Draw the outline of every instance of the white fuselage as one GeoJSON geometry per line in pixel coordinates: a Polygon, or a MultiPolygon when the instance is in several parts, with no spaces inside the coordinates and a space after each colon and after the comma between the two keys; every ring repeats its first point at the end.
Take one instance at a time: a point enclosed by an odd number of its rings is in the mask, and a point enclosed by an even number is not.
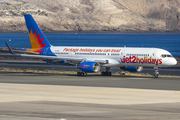
{"type": "Polygon", "coordinates": [[[167,51],[162,49],[156,48],[143,48],[123,47],[79,47],[63,46],[61,47],[57,46],[53,46],[49,49],[51,49],[52,53],[58,57],[80,58],[84,59],[86,61],[96,61],[100,60],[104,61],[108,61],[108,63],[106,64],[101,64],[101,66],[106,67],[114,67],[129,66],[158,67],[166,67],[176,65],[177,63],[176,59],[167,51]]]}

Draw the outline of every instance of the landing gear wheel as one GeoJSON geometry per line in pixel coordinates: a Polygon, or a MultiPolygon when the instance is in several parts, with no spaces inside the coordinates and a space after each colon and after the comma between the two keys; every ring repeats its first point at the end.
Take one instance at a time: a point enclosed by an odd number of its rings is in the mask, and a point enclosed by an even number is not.
{"type": "Polygon", "coordinates": [[[101,75],[104,76],[111,76],[111,72],[101,72],[101,75]]]}
{"type": "Polygon", "coordinates": [[[87,73],[85,72],[77,72],[77,76],[87,76],[87,73]]]}
{"type": "Polygon", "coordinates": [[[79,72],[77,72],[77,76],[81,76],[81,73],[79,72]]]}
{"type": "Polygon", "coordinates": [[[158,78],[158,74],[155,74],[154,77],[157,78],[158,78]]]}
{"type": "Polygon", "coordinates": [[[109,77],[110,75],[111,77],[111,72],[107,72],[109,77]]]}
{"type": "Polygon", "coordinates": [[[101,72],[101,76],[104,76],[105,74],[105,72],[101,72]]]}
{"type": "Polygon", "coordinates": [[[154,77],[154,78],[158,78],[159,73],[157,68],[156,70],[155,68],[154,77]]]}
{"type": "Polygon", "coordinates": [[[81,72],[81,76],[84,76],[84,72],[81,72]]]}

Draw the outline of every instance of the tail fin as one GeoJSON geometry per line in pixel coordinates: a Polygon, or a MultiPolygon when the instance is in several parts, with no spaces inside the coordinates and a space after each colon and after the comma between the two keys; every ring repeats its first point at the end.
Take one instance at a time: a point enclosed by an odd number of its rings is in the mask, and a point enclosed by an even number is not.
{"type": "Polygon", "coordinates": [[[46,47],[50,47],[51,46],[47,39],[46,38],[43,33],[38,26],[33,18],[30,14],[28,14],[24,15],[24,16],[26,23],[26,25],[27,27],[30,40],[32,48],[33,49],[37,49],[46,47]]]}

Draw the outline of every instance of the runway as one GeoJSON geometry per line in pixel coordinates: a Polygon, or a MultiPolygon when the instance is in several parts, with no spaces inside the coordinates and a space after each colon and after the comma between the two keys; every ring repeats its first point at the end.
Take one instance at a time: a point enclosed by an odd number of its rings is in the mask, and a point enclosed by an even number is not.
{"type": "Polygon", "coordinates": [[[180,77],[164,77],[154,78],[147,76],[118,76],[120,75],[114,76],[106,76],[94,75],[90,75],[87,77],[79,77],[75,75],[77,74],[61,74],[41,73],[24,73],[4,72],[0,72],[1,80],[0,78],[0,83],[11,83],[30,84],[50,85],[57,85],[76,86],[80,86],[99,87],[103,87],[122,88],[127,88],[146,89],[166,90],[180,90],[180,77]]]}
{"type": "Polygon", "coordinates": [[[154,120],[168,120],[172,119],[176,120],[180,119],[180,86],[179,88],[180,81],[179,77],[161,77],[157,79],[149,77],[115,76],[111,76],[105,77],[97,75],[91,75],[87,77],[79,77],[73,74],[60,74],[30,73],[2,72],[0,72],[0,116],[1,120],[72,120],[111,120],[130,120],[134,119],[139,120],[143,120],[147,119],[154,120]]]}
{"type": "Polygon", "coordinates": [[[161,77],[157,79],[149,77],[134,77],[128,76],[124,77],[120,76],[110,76],[106,77],[95,75],[91,75],[87,77],[78,77],[75,75],[62,74],[26,73],[0,72],[0,116],[1,120],[72,120],[119,120],[130,120],[134,119],[139,120],[172,120],[172,119],[176,120],[180,119],[180,86],[179,88],[180,81],[179,77],[161,77]]]}
{"type": "MultiPolygon", "coordinates": [[[[22,60],[24,61],[14,60],[0,60],[0,67],[8,67],[18,69],[27,69],[25,68],[36,70],[44,68],[43,69],[51,70],[62,71],[62,70],[69,71],[77,71],[75,66],[67,64],[49,64],[45,62],[41,61],[31,61],[27,60],[29,61],[22,60]]],[[[162,75],[179,76],[180,74],[180,66],[178,66],[180,65],[166,68],[161,68],[159,69],[159,73],[162,75]]],[[[148,73],[153,75],[154,74],[154,70],[153,68],[149,68],[145,67],[140,73],[148,73]]],[[[121,71],[120,68],[112,68],[109,70],[113,73],[117,73],[115,72],[121,71]]],[[[101,68],[101,71],[105,71],[105,69],[103,68],[101,68]]]]}

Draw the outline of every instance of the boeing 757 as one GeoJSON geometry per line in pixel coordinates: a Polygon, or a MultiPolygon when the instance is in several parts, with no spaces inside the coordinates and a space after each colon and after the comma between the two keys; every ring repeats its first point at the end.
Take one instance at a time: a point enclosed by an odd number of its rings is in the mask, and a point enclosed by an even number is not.
{"type": "MultiPolygon", "coordinates": [[[[143,67],[154,67],[155,69],[155,74],[153,75],[157,78],[159,73],[157,71],[158,67],[167,67],[176,65],[177,63],[176,59],[171,55],[171,53],[163,49],[155,48],[150,48],[122,47],[87,47],[59,46],[55,46],[51,45],[43,33],[40,29],[31,15],[28,14],[24,15],[24,16],[32,48],[19,55],[23,57],[40,58],[38,59],[52,63],[64,62],[68,62],[75,65],[79,71],[77,74],[79,76],[87,76],[87,73],[95,73],[99,71],[101,67],[105,67],[106,71],[101,72],[101,75],[111,76],[110,68],[113,67],[118,67],[123,70],[131,71],[135,71],[139,72],[143,70],[143,67]]],[[[13,52],[9,46],[7,45],[10,52],[13,53],[13,52]]]]}

